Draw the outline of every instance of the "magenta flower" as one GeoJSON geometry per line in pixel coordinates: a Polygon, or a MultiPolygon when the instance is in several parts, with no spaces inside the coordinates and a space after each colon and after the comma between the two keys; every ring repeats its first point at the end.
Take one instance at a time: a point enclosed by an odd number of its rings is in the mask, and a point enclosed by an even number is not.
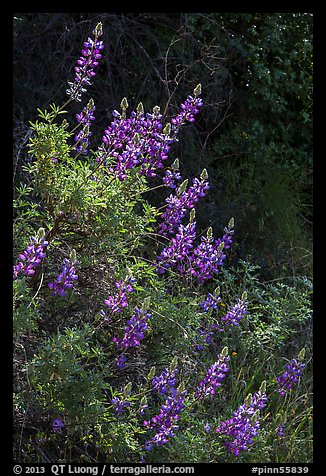
{"type": "Polygon", "coordinates": [[[216,428],[216,432],[229,437],[225,444],[227,450],[237,456],[241,453],[240,452],[248,449],[249,445],[253,444],[253,438],[257,435],[260,428],[260,410],[266,406],[267,397],[265,393],[266,387],[266,382],[263,382],[258,392],[253,395],[249,394],[244,403],[233,413],[233,417],[223,422],[216,428]]]}
{"type": "Polygon", "coordinates": [[[146,309],[140,309],[136,306],[134,308],[134,312],[131,318],[127,320],[127,325],[125,329],[123,337],[118,336],[113,338],[112,341],[116,343],[118,348],[119,349],[132,347],[136,347],[140,345],[140,341],[144,339],[145,335],[144,334],[148,327],[147,321],[151,316],[146,309]]]}
{"type": "Polygon", "coordinates": [[[85,88],[91,84],[91,80],[96,74],[94,70],[98,65],[98,60],[102,58],[101,51],[104,48],[103,41],[99,40],[103,33],[102,30],[102,24],[98,23],[93,32],[94,39],[89,37],[87,41],[84,44],[84,48],[81,52],[81,57],[77,60],[75,68],[75,75],[74,82],[68,81],[69,88],[65,91],[71,98],[77,101],[81,101],[81,96],[87,89],[85,88]]]}
{"type": "Polygon", "coordinates": [[[300,353],[298,359],[294,358],[286,365],[286,369],[283,374],[276,379],[279,385],[278,392],[281,396],[285,396],[287,391],[292,388],[293,384],[297,383],[302,373],[302,371],[305,367],[305,365],[302,361],[304,357],[304,348],[300,353]]]}
{"type": "Polygon", "coordinates": [[[61,273],[57,276],[55,281],[48,284],[48,287],[53,290],[53,295],[55,296],[57,295],[64,296],[66,295],[66,291],[72,288],[74,283],[78,278],[75,267],[78,262],[75,258],[77,256],[73,252],[69,260],[64,257],[64,262],[61,273]]]}
{"type": "Polygon", "coordinates": [[[143,425],[147,428],[155,431],[155,435],[145,443],[145,449],[149,451],[152,449],[153,445],[162,445],[168,443],[170,438],[175,436],[175,432],[179,427],[176,423],[179,418],[181,412],[185,407],[184,402],[187,392],[186,390],[182,391],[177,390],[173,396],[168,396],[165,402],[160,408],[160,412],[149,421],[144,420],[143,425]]]}
{"type": "Polygon", "coordinates": [[[35,274],[34,268],[40,265],[41,261],[46,257],[45,250],[49,243],[45,239],[45,233],[43,228],[40,228],[36,237],[30,237],[30,243],[21,254],[19,254],[20,261],[13,267],[13,280],[16,280],[19,274],[22,273],[27,276],[31,276],[35,274]]]}
{"type": "Polygon", "coordinates": [[[228,349],[229,348],[225,347],[218,356],[218,360],[209,368],[204,379],[200,381],[195,392],[194,397],[203,400],[207,397],[209,397],[212,399],[215,394],[216,388],[220,386],[223,379],[225,378],[226,374],[229,370],[227,363],[230,359],[228,356],[228,349]]]}

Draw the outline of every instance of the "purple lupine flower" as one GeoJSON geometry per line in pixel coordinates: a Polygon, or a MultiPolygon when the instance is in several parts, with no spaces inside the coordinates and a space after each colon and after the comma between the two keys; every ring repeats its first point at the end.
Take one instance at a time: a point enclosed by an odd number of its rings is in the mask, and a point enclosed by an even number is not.
{"type": "Polygon", "coordinates": [[[201,243],[194,249],[192,254],[189,257],[189,265],[185,272],[197,278],[200,283],[204,283],[207,279],[212,279],[214,275],[219,272],[219,268],[223,265],[226,255],[224,249],[229,248],[232,241],[233,228],[234,224],[234,220],[232,218],[229,222],[228,227],[224,228],[225,233],[222,239],[213,240],[212,231],[210,227],[206,236],[201,237],[201,243]]]}
{"type": "Polygon", "coordinates": [[[135,291],[131,284],[135,282],[135,278],[131,277],[132,276],[128,276],[123,280],[119,280],[115,283],[115,287],[119,290],[116,294],[112,296],[111,294],[108,298],[103,301],[113,313],[117,313],[121,312],[122,308],[126,308],[128,305],[128,301],[127,294],[135,291]]]}
{"type": "Polygon", "coordinates": [[[205,197],[205,191],[210,188],[210,186],[206,179],[209,177],[205,168],[200,175],[200,180],[194,177],[192,186],[189,187],[188,192],[186,189],[188,182],[188,178],[179,186],[175,195],[171,194],[166,199],[167,206],[164,212],[161,216],[162,222],[161,222],[158,230],[160,234],[165,235],[174,233],[175,229],[179,226],[187,210],[192,210],[200,197],[205,197]]]}
{"type": "Polygon", "coordinates": [[[184,402],[187,392],[186,390],[183,391],[177,390],[174,396],[168,396],[165,402],[161,407],[158,415],[152,417],[151,421],[144,421],[143,423],[146,428],[155,430],[155,435],[150,439],[145,442],[145,449],[149,451],[152,449],[153,445],[162,445],[168,443],[170,438],[175,436],[174,430],[175,431],[180,427],[175,423],[179,418],[180,413],[185,407],[184,402]]]}
{"type": "Polygon", "coordinates": [[[56,432],[60,430],[64,427],[64,424],[62,420],[58,418],[57,418],[53,421],[52,425],[53,431],[56,432]]]}
{"type": "Polygon", "coordinates": [[[199,328],[198,333],[195,337],[196,343],[194,346],[194,350],[197,352],[201,351],[205,348],[204,347],[202,343],[210,344],[214,335],[214,332],[208,327],[209,328],[200,329],[199,328]]]}
{"type": "Polygon", "coordinates": [[[90,143],[89,138],[92,134],[89,130],[91,123],[95,118],[94,114],[95,108],[94,101],[91,99],[88,103],[83,109],[80,114],[76,114],[76,118],[78,123],[82,125],[81,130],[75,135],[74,139],[76,143],[74,148],[78,152],[82,154],[86,155],[90,143]]]}
{"type": "Polygon", "coordinates": [[[211,427],[208,422],[207,422],[204,427],[206,433],[209,433],[211,429],[211,427]]]}
{"type": "Polygon", "coordinates": [[[163,182],[165,186],[172,188],[176,188],[175,180],[176,181],[180,181],[182,178],[179,172],[177,171],[166,170],[165,174],[163,178],[163,182]]]}
{"type": "Polygon", "coordinates": [[[169,150],[174,140],[169,134],[166,128],[162,131],[163,125],[161,121],[162,117],[158,107],[153,108],[153,114],[145,114],[141,102],[137,108],[137,111],[132,111],[129,118],[126,117],[126,110],[128,106],[126,98],[121,101],[122,115],[117,111],[113,112],[114,119],[111,124],[104,132],[102,139],[102,144],[99,148],[99,154],[96,160],[107,165],[107,160],[115,160],[115,164],[109,166],[109,171],[113,173],[121,182],[126,178],[127,170],[139,166],[140,174],[149,177],[156,176],[155,169],[163,168],[163,161],[167,159],[169,150]]]}
{"type": "Polygon", "coordinates": [[[57,276],[55,281],[48,284],[48,287],[53,290],[53,295],[56,296],[56,295],[65,296],[66,294],[66,290],[72,288],[74,281],[78,280],[78,276],[76,273],[75,265],[76,266],[78,262],[76,259],[76,255],[74,251],[71,254],[71,255],[69,260],[64,257],[64,262],[61,273],[57,276]]]}
{"type": "Polygon", "coordinates": [[[128,275],[123,282],[121,279],[116,282],[116,285],[117,289],[121,290],[121,292],[126,292],[130,293],[134,291],[132,284],[135,283],[136,279],[129,275],[128,275]]]}
{"type": "Polygon", "coordinates": [[[145,308],[139,309],[136,305],[134,308],[134,313],[131,318],[127,320],[127,325],[123,337],[117,336],[118,337],[113,337],[112,341],[116,343],[118,348],[119,349],[140,346],[140,341],[144,339],[144,333],[148,327],[147,320],[152,317],[145,308]]]}
{"type": "Polygon", "coordinates": [[[201,86],[199,83],[194,90],[194,97],[190,95],[187,98],[180,106],[181,110],[179,114],[171,119],[171,127],[173,132],[177,133],[179,129],[186,121],[190,122],[194,122],[195,118],[194,116],[198,113],[203,104],[202,98],[198,97],[201,93],[201,86]]]}
{"type": "Polygon", "coordinates": [[[122,292],[123,293],[119,293],[115,296],[108,296],[108,298],[103,301],[108,307],[112,312],[117,313],[121,312],[122,308],[124,308],[128,305],[126,293],[122,292]]]}
{"type": "Polygon", "coordinates": [[[186,226],[182,225],[179,226],[177,234],[170,241],[169,246],[165,247],[157,258],[158,265],[157,268],[158,272],[162,274],[166,272],[166,270],[172,266],[177,266],[182,267],[182,263],[188,256],[190,250],[192,249],[194,240],[196,236],[196,222],[191,220],[186,226]]]}
{"type": "Polygon", "coordinates": [[[247,296],[246,292],[244,292],[241,297],[235,305],[228,311],[226,315],[221,318],[221,322],[226,326],[235,325],[233,326],[238,326],[240,321],[247,312],[246,307],[247,303],[246,300],[247,296]]]}
{"type": "Polygon", "coordinates": [[[208,312],[210,308],[211,309],[217,309],[218,305],[218,304],[221,300],[221,298],[219,294],[219,288],[218,288],[214,291],[213,295],[212,293],[208,293],[205,299],[199,304],[202,309],[206,312],[208,312]]]}
{"type": "MultiPolygon", "coordinates": [[[[203,197],[207,194],[204,192],[210,188],[210,184],[206,180],[201,177],[201,180],[197,179],[199,178],[195,178],[194,177],[192,186],[190,186],[187,192],[187,197],[186,206],[190,209],[194,207],[195,203],[197,203],[200,197],[203,197]]],[[[206,172],[205,168],[204,171],[206,172]]]]}
{"type": "Polygon", "coordinates": [[[253,438],[257,435],[260,428],[260,424],[259,420],[260,416],[260,410],[266,406],[267,397],[265,392],[266,390],[266,382],[264,381],[261,385],[260,390],[253,395],[249,394],[244,403],[233,413],[233,417],[221,423],[216,429],[217,433],[230,437],[233,441],[226,441],[225,444],[229,452],[233,453],[237,457],[240,452],[248,449],[249,445],[253,444],[253,438]]]}
{"type": "Polygon", "coordinates": [[[216,388],[220,386],[222,381],[226,374],[229,370],[227,363],[230,359],[228,355],[228,348],[224,347],[220,354],[218,356],[218,360],[209,368],[205,377],[202,381],[200,381],[194,394],[195,398],[199,398],[202,400],[209,396],[212,399],[215,394],[216,388]]]}
{"type": "Polygon", "coordinates": [[[282,436],[281,437],[285,436],[284,430],[286,426],[286,425],[279,424],[277,427],[276,431],[277,431],[278,436],[282,436]]]}
{"type": "Polygon", "coordinates": [[[115,413],[122,413],[124,412],[126,407],[130,406],[130,403],[131,402],[122,400],[120,397],[119,397],[116,396],[111,399],[111,403],[113,404],[115,413]]]}
{"type": "Polygon", "coordinates": [[[40,228],[38,232],[37,236],[30,237],[30,243],[21,254],[19,254],[20,261],[13,267],[13,280],[16,280],[19,274],[22,273],[27,276],[31,276],[35,274],[34,268],[40,265],[41,261],[46,257],[45,250],[49,243],[45,239],[45,232],[43,228],[40,228]]]}
{"type": "Polygon", "coordinates": [[[68,81],[69,88],[65,91],[71,98],[77,101],[81,101],[81,96],[87,89],[85,88],[91,84],[91,79],[96,74],[94,70],[98,65],[98,61],[102,56],[100,52],[104,48],[103,41],[99,40],[103,33],[102,30],[102,24],[99,22],[93,31],[94,39],[89,37],[87,41],[84,44],[84,48],[81,52],[81,57],[77,60],[75,68],[75,75],[74,82],[68,81]]]}
{"type": "MultiPolygon", "coordinates": [[[[127,119],[126,112],[128,105],[127,99],[125,97],[121,102],[122,113],[115,110],[113,113],[114,118],[110,125],[104,132],[102,140],[102,144],[99,148],[99,154],[96,160],[100,161],[106,165],[107,160],[116,160],[115,164],[110,166],[109,171],[115,175],[121,181],[126,178],[127,170],[139,166],[140,174],[148,177],[152,177],[156,175],[155,170],[163,168],[163,162],[168,158],[168,154],[172,144],[176,140],[176,136],[182,124],[188,121],[192,122],[202,104],[202,100],[196,96],[201,93],[199,85],[194,91],[195,98],[189,96],[184,104],[181,105],[181,112],[177,117],[172,119],[173,124],[167,124],[163,128],[162,119],[162,115],[158,106],[154,107],[152,113],[144,113],[143,103],[139,103],[136,111],[132,111],[127,119]]],[[[174,179],[179,180],[179,174],[174,170],[174,179]]],[[[168,173],[166,179],[171,187],[172,182],[168,173]]]]}
{"type": "Polygon", "coordinates": [[[181,189],[183,183],[177,190],[176,195],[170,194],[166,199],[167,206],[164,212],[161,216],[162,221],[159,226],[158,232],[163,235],[172,234],[174,233],[176,228],[180,225],[182,220],[186,213],[187,209],[186,205],[187,197],[187,193],[181,189]]]}
{"type": "MultiPolygon", "coordinates": [[[[194,347],[194,351],[202,351],[204,348],[202,344],[204,341],[206,344],[210,344],[214,335],[214,330],[218,329],[220,330],[217,324],[206,323],[203,319],[202,328],[198,332],[195,338],[196,339],[196,343],[194,347]]],[[[207,295],[199,305],[203,309],[206,314],[211,310],[218,308],[218,304],[221,300],[220,293],[220,289],[218,286],[213,293],[208,293],[207,295]]]]}
{"type": "Polygon", "coordinates": [[[115,359],[115,364],[118,368],[122,369],[125,368],[125,363],[127,359],[126,358],[124,354],[122,354],[115,359]]]}
{"type": "Polygon", "coordinates": [[[176,374],[178,373],[178,369],[171,370],[169,369],[164,368],[162,372],[159,376],[155,376],[152,381],[152,384],[154,391],[162,395],[171,393],[172,395],[176,392],[175,388],[176,382],[176,374]]]}
{"type": "Polygon", "coordinates": [[[302,361],[304,358],[305,350],[303,349],[300,353],[298,359],[294,358],[286,365],[286,369],[283,374],[276,379],[279,385],[278,392],[281,396],[285,396],[287,391],[292,388],[293,384],[297,383],[305,366],[304,362],[302,361]]]}

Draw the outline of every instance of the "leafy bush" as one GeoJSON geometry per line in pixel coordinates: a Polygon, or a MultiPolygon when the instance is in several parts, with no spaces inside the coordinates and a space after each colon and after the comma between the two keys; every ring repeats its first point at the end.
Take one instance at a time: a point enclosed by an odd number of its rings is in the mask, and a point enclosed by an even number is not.
{"type": "Polygon", "coordinates": [[[15,401],[16,431],[15,459],[19,461],[120,462],[307,462],[311,461],[311,342],[301,338],[310,326],[311,282],[306,278],[296,278],[290,286],[279,282],[261,283],[258,278],[258,267],[244,261],[227,270],[223,266],[236,235],[233,217],[221,230],[198,230],[195,208],[211,187],[206,169],[196,178],[183,180],[179,170],[179,160],[170,161],[169,154],[179,134],[194,121],[203,104],[200,85],[182,102],[180,112],[165,122],[158,106],[146,113],[142,102],[128,114],[128,99],[123,98],[97,149],[90,149],[91,129],[95,108],[93,99],[88,100],[72,124],[65,116],[70,105],[81,102],[90,85],[102,56],[102,26],[99,22],[85,43],[67,92],[69,99],[60,107],[53,104],[32,123],[29,145],[30,160],[24,166],[26,181],[17,187],[15,202],[15,254],[18,258],[14,266],[15,342],[15,401]],[[150,190],[158,187],[167,190],[164,204],[157,208],[148,200],[150,190]]]}

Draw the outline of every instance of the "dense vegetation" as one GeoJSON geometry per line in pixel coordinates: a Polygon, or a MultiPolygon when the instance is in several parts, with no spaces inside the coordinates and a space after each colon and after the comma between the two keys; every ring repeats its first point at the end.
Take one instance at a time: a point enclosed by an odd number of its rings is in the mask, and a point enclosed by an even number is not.
{"type": "Polygon", "coordinates": [[[14,22],[14,358],[15,460],[23,462],[79,461],[84,462],[312,462],[312,330],[311,317],[312,286],[311,250],[312,201],[311,116],[312,100],[312,19],[310,13],[178,13],[171,14],[15,13],[14,22]]]}

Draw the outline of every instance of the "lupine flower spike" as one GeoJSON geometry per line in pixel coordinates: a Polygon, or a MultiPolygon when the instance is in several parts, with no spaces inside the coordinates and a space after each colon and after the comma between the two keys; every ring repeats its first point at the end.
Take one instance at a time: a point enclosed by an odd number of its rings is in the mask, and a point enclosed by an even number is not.
{"type": "Polygon", "coordinates": [[[95,118],[94,114],[95,108],[94,102],[92,98],[79,114],[76,114],[76,118],[78,123],[82,126],[81,130],[75,135],[74,139],[76,143],[75,146],[75,150],[83,155],[87,155],[88,148],[90,143],[89,138],[92,134],[89,129],[90,129],[91,123],[95,118]]]}
{"type": "Polygon", "coordinates": [[[247,304],[246,300],[247,298],[247,294],[248,293],[244,292],[241,297],[238,301],[230,310],[226,315],[221,318],[221,322],[226,326],[235,325],[233,326],[238,326],[240,321],[247,312],[246,308],[247,304]]]}
{"type": "Polygon", "coordinates": [[[132,276],[128,275],[124,280],[125,281],[119,280],[115,283],[115,287],[119,290],[115,295],[110,295],[106,300],[105,298],[104,303],[109,309],[113,313],[121,313],[122,309],[128,307],[128,297],[127,293],[130,293],[134,291],[132,284],[136,281],[132,276]]]}
{"type": "Polygon", "coordinates": [[[203,400],[207,397],[209,397],[212,399],[215,394],[217,387],[221,386],[221,381],[225,378],[226,374],[229,370],[227,364],[230,359],[228,355],[228,348],[224,347],[218,357],[218,360],[209,368],[205,377],[198,385],[194,397],[203,400]]]}
{"type": "Polygon", "coordinates": [[[151,418],[151,421],[144,421],[143,423],[146,428],[151,429],[155,431],[155,435],[145,443],[145,449],[149,451],[152,449],[153,445],[162,445],[168,443],[170,438],[175,436],[175,431],[180,427],[175,423],[179,418],[180,413],[185,407],[184,400],[188,391],[184,390],[183,390],[181,386],[175,391],[173,396],[168,396],[165,402],[161,407],[159,414],[151,418]]]}
{"type": "Polygon", "coordinates": [[[98,39],[103,35],[102,28],[102,23],[98,23],[93,32],[94,39],[89,37],[87,41],[84,44],[84,48],[81,53],[80,57],[77,61],[75,68],[75,75],[74,82],[68,81],[69,88],[66,91],[67,95],[77,101],[81,101],[81,96],[87,89],[85,88],[91,84],[91,79],[96,74],[94,70],[98,65],[98,60],[102,58],[101,51],[104,48],[103,41],[98,39]]]}
{"type": "Polygon", "coordinates": [[[260,410],[266,406],[267,397],[266,394],[266,382],[264,381],[261,385],[259,391],[254,394],[255,395],[248,394],[243,405],[242,405],[233,413],[233,417],[220,424],[216,429],[217,433],[230,437],[230,441],[226,441],[225,444],[229,452],[233,453],[237,457],[240,452],[248,449],[250,445],[254,443],[253,438],[257,435],[260,428],[260,410]]]}
{"type": "Polygon", "coordinates": [[[152,384],[154,391],[162,395],[169,394],[175,394],[176,376],[177,372],[178,374],[178,369],[168,369],[164,368],[162,372],[159,376],[155,376],[152,381],[152,384]]]}
{"type": "Polygon", "coordinates": [[[76,266],[78,262],[76,258],[76,254],[75,250],[72,250],[69,260],[64,257],[64,262],[61,273],[57,276],[55,281],[48,284],[48,287],[53,290],[53,295],[56,296],[56,295],[65,296],[66,294],[66,290],[73,288],[74,281],[78,280],[78,276],[76,272],[75,266],[76,266]]]}
{"type": "MultiPolygon", "coordinates": [[[[182,112],[169,123],[163,126],[162,115],[158,106],[154,107],[151,113],[145,113],[142,103],[137,106],[136,111],[132,111],[128,118],[126,113],[128,106],[127,98],[123,98],[120,105],[122,111],[113,110],[113,120],[104,132],[101,145],[98,149],[97,161],[107,165],[109,172],[113,174],[121,181],[126,179],[128,169],[132,169],[137,166],[141,175],[152,177],[156,175],[156,169],[162,169],[164,161],[168,158],[168,154],[172,144],[176,140],[176,136],[182,124],[188,121],[192,122],[202,103],[201,99],[197,97],[195,99],[187,100],[185,104],[181,106],[182,112]]],[[[164,184],[173,188],[176,180],[181,180],[180,176],[176,169],[171,172],[167,172],[164,180],[164,184]]]]}
{"type": "Polygon", "coordinates": [[[134,308],[134,312],[131,318],[127,320],[127,325],[124,334],[122,338],[119,336],[112,339],[117,345],[118,349],[126,349],[130,347],[136,347],[140,345],[140,341],[144,339],[145,336],[144,333],[148,328],[147,319],[151,318],[151,314],[147,310],[147,303],[146,301],[141,309],[136,306],[134,308]]]}
{"type": "Polygon", "coordinates": [[[303,362],[305,354],[305,349],[302,349],[297,359],[293,358],[286,366],[286,370],[281,376],[277,377],[277,381],[279,385],[278,392],[281,396],[285,396],[287,392],[292,388],[293,384],[297,383],[305,366],[304,362],[303,362]]]}
{"type": "Polygon", "coordinates": [[[46,256],[45,249],[48,245],[48,243],[45,239],[45,230],[41,227],[35,237],[30,237],[30,243],[21,254],[19,254],[20,261],[13,267],[13,280],[16,280],[19,274],[23,274],[26,276],[31,276],[35,274],[35,267],[39,266],[41,262],[46,256]]]}

